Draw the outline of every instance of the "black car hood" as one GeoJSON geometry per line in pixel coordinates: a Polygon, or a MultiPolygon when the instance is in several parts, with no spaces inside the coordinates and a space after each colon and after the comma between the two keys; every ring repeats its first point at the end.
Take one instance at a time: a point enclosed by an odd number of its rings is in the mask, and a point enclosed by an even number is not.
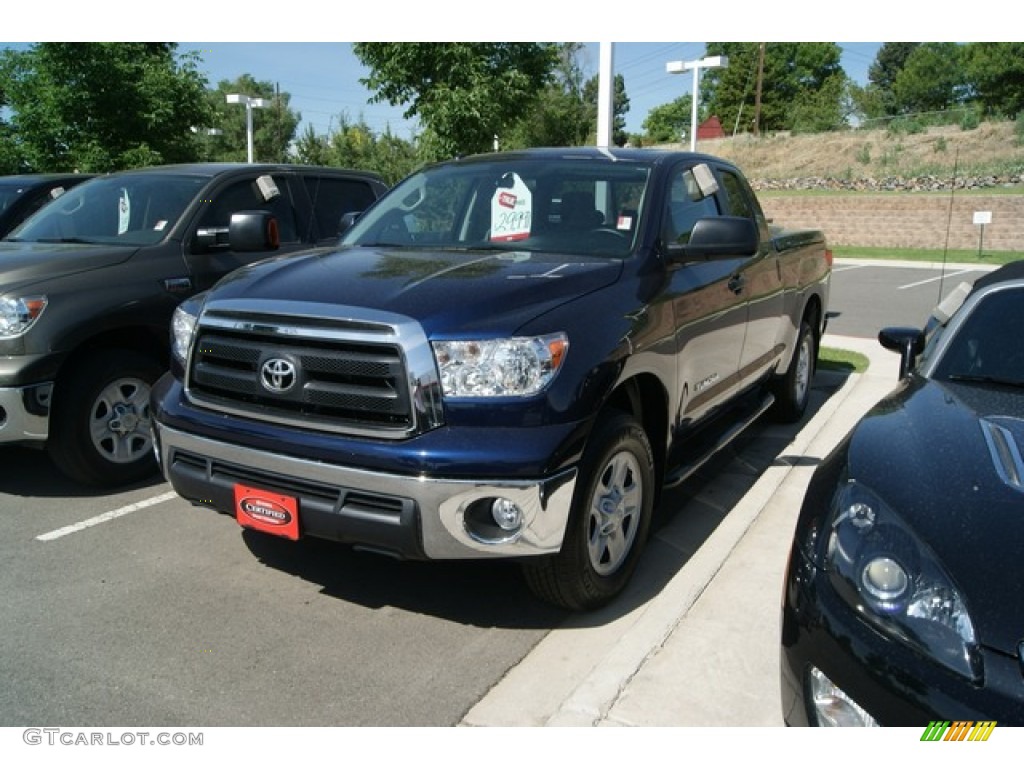
{"type": "Polygon", "coordinates": [[[623,269],[620,260],[522,252],[458,251],[359,247],[334,251],[318,251],[268,260],[238,270],[219,282],[210,299],[253,299],[319,302],[380,310],[407,315],[419,321],[429,335],[436,332],[457,334],[467,329],[477,333],[513,333],[521,324],[563,303],[615,282],[623,269]]]}
{"type": "Polygon", "coordinates": [[[1018,643],[1024,640],[1024,468],[1024,390],[964,384],[940,383],[912,376],[864,417],[851,436],[848,449],[849,475],[874,490],[927,544],[964,594],[980,643],[1016,656],[1018,643]]]}
{"type": "Polygon", "coordinates": [[[137,248],[121,246],[108,246],[88,244],[0,241],[0,290],[6,292],[42,281],[115,265],[124,262],[134,254],[137,248]]]}

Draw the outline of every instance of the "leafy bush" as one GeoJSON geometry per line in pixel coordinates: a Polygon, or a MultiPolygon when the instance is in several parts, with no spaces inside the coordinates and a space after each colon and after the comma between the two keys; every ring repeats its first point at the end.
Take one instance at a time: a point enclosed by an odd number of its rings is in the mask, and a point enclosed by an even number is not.
{"type": "Polygon", "coordinates": [[[960,121],[960,127],[963,131],[977,129],[981,121],[981,117],[976,109],[966,109],[963,114],[960,121]]]}

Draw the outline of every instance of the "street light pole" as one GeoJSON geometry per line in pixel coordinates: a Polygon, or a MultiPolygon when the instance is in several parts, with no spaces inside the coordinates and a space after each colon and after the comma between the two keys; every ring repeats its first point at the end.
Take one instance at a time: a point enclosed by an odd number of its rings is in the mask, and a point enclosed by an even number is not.
{"type": "Polygon", "coordinates": [[[270,102],[266,99],[251,97],[245,95],[235,94],[228,94],[226,97],[227,103],[240,103],[245,105],[246,109],[247,143],[247,155],[248,163],[252,164],[254,161],[254,146],[252,108],[262,108],[268,106],[270,102]]]}
{"type": "Polygon", "coordinates": [[[692,94],[690,151],[696,151],[697,128],[699,91],[699,73],[701,68],[728,67],[728,56],[712,56],[689,62],[680,61],[668,62],[665,67],[668,74],[678,74],[688,71],[693,71],[692,94]]]}

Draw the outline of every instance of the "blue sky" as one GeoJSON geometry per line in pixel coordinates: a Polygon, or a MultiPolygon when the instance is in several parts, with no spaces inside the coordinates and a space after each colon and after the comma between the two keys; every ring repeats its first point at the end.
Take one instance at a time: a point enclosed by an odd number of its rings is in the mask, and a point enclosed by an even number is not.
{"type": "MultiPolygon", "coordinates": [[[[524,0],[492,5],[453,0],[389,0],[379,6],[371,4],[315,6],[248,1],[245,5],[194,0],[178,0],[162,14],[155,6],[129,14],[123,0],[95,0],[91,3],[62,7],[59,13],[43,11],[29,2],[5,8],[3,35],[13,41],[191,39],[197,32],[220,38],[220,42],[181,42],[181,50],[199,50],[210,84],[247,73],[259,80],[273,82],[292,96],[291,104],[308,124],[321,134],[336,126],[342,113],[352,120],[363,119],[374,131],[390,130],[406,139],[417,127],[402,117],[403,108],[367,103],[370,95],[358,81],[367,74],[351,51],[351,43],[319,40],[327,35],[374,41],[473,40],[610,40],[614,42],[614,69],[623,75],[631,106],[626,118],[628,132],[639,132],[649,110],[690,91],[692,77],[665,73],[666,62],[703,57],[704,42],[639,42],[663,36],[734,40],[853,40],[880,37],[887,40],[992,39],[992,19],[999,15],[992,0],[975,1],[967,10],[960,4],[940,14],[942,1],[927,12],[887,0],[863,0],[826,19],[818,0],[735,0],[692,4],[647,0],[641,6],[553,4],[550,0],[524,0]]],[[[841,42],[843,69],[862,84],[880,43],[841,42]]],[[[587,73],[597,74],[600,43],[587,43],[587,73]]]]}
{"type": "MultiPolygon", "coordinates": [[[[369,104],[370,94],[359,82],[367,73],[352,52],[351,43],[297,42],[188,42],[180,44],[180,51],[198,51],[211,85],[248,73],[258,80],[272,82],[291,95],[291,106],[302,115],[301,133],[309,123],[318,134],[337,127],[339,116],[346,115],[351,122],[362,118],[376,133],[388,128],[401,138],[409,138],[416,126],[402,117],[403,109],[385,104],[369,104]]],[[[651,108],[670,102],[691,90],[692,75],[667,75],[666,62],[699,59],[705,54],[703,42],[613,42],[613,71],[623,75],[631,106],[626,118],[628,132],[641,133],[643,121],[651,108]]],[[[841,64],[849,76],[863,84],[880,43],[840,43],[843,52],[841,64]]],[[[583,58],[584,67],[588,74],[597,74],[600,43],[587,43],[583,58]]]]}
{"type": "MultiPolygon", "coordinates": [[[[319,135],[337,127],[342,114],[352,121],[363,120],[377,133],[389,128],[401,138],[411,138],[417,125],[403,117],[404,108],[382,103],[370,103],[371,93],[358,82],[369,74],[353,53],[351,42],[251,42],[235,40],[215,42],[183,42],[178,44],[180,52],[197,52],[201,59],[201,68],[212,87],[222,80],[233,80],[243,74],[251,74],[256,80],[272,82],[291,95],[291,107],[301,114],[300,136],[310,124],[319,135]]],[[[641,133],[643,122],[651,108],[670,102],[691,90],[692,75],[667,75],[666,64],[670,61],[701,59],[705,52],[705,42],[613,42],[612,47],[614,71],[623,75],[631,107],[626,116],[626,128],[629,133],[641,133]]],[[[839,43],[842,49],[841,64],[848,75],[861,84],[866,83],[867,71],[881,43],[839,43]]],[[[582,55],[584,68],[588,76],[598,73],[600,42],[587,43],[582,55]]],[[[0,47],[25,47],[29,41],[18,43],[0,43],[0,47]]],[[[256,109],[253,120],[260,120],[256,109]]]]}

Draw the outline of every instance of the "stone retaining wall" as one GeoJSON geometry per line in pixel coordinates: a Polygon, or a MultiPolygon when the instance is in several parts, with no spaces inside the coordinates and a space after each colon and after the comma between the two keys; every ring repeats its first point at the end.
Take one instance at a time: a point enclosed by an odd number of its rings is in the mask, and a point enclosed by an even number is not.
{"type": "Polygon", "coordinates": [[[977,195],[897,193],[881,194],[859,193],[821,196],[772,194],[761,193],[759,197],[766,214],[776,224],[794,228],[813,228],[823,230],[830,245],[845,246],[939,249],[998,251],[1024,251],[1024,195],[977,195]],[[981,211],[991,212],[991,223],[982,228],[974,223],[974,214],[981,211]]]}

